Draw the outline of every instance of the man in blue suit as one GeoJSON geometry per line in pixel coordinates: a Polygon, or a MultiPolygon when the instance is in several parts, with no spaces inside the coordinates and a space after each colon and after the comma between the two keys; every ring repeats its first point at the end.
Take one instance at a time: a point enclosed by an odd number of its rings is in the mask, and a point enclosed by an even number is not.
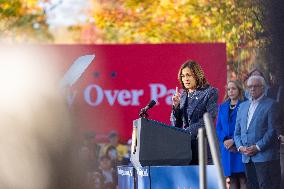
{"type": "Polygon", "coordinates": [[[275,120],[276,112],[276,105],[275,101],[265,96],[264,91],[265,82],[263,77],[259,76],[252,76],[247,80],[247,85],[252,99],[241,104],[238,113],[236,121],[236,128],[234,134],[234,141],[238,150],[242,153],[242,160],[245,164],[245,168],[249,189],[280,189],[280,172],[279,149],[279,145],[275,129],[276,119],[275,120]]]}

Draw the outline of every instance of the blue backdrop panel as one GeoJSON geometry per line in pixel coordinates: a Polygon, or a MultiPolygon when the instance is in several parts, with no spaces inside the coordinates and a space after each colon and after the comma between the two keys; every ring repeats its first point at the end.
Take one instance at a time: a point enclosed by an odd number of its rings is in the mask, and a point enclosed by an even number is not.
{"type": "MultiPolygon", "coordinates": [[[[198,166],[151,166],[150,169],[151,185],[151,189],[198,189],[199,187],[199,171],[198,166]]],[[[207,168],[207,189],[218,189],[218,179],[216,179],[216,167],[213,165],[208,165],[207,168]]]]}
{"type": "Polygon", "coordinates": [[[118,177],[118,188],[121,189],[134,189],[134,179],[135,169],[131,166],[119,166],[117,167],[118,177]]]}

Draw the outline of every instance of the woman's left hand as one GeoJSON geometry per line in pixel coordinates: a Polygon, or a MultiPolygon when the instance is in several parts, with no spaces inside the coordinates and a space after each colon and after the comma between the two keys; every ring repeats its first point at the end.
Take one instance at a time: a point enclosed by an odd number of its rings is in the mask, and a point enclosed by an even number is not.
{"type": "Polygon", "coordinates": [[[224,143],[225,148],[227,149],[231,148],[234,144],[234,143],[233,139],[227,139],[229,140],[225,140],[224,143]]]}

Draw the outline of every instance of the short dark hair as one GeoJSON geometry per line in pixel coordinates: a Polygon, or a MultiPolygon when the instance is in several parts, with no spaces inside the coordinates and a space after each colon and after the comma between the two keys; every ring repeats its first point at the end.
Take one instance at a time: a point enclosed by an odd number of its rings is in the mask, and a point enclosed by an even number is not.
{"type": "Polygon", "coordinates": [[[245,81],[247,81],[249,77],[251,77],[252,76],[254,72],[258,72],[260,75],[261,76],[265,79],[265,76],[263,72],[258,68],[253,68],[246,76],[244,80],[245,81]]]}

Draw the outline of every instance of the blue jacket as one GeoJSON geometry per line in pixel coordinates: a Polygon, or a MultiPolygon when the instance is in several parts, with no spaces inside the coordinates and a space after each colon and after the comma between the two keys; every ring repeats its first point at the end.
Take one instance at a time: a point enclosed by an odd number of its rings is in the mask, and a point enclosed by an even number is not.
{"type": "Polygon", "coordinates": [[[227,149],[224,146],[223,141],[226,139],[233,139],[234,133],[237,114],[238,109],[240,104],[240,100],[238,102],[235,109],[229,115],[230,100],[228,100],[226,101],[220,105],[218,115],[216,129],[217,135],[219,142],[221,157],[224,173],[225,176],[231,176],[232,173],[237,173],[244,172],[244,165],[242,162],[242,157],[240,153],[238,152],[231,152],[227,149]]]}
{"type": "Polygon", "coordinates": [[[252,156],[242,155],[242,160],[244,163],[248,163],[250,159],[254,162],[265,162],[279,159],[279,144],[274,126],[275,126],[276,122],[275,115],[276,117],[276,105],[275,101],[269,98],[264,96],[260,101],[254,113],[248,129],[247,128],[247,118],[248,112],[251,102],[252,101],[247,101],[241,104],[237,114],[236,127],[234,134],[234,140],[238,149],[241,146],[245,146],[247,147],[255,144],[261,149],[256,155],[252,156]]]}
{"type": "Polygon", "coordinates": [[[191,98],[190,103],[186,104],[187,95],[186,91],[183,91],[181,95],[180,104],[178,108],[173,108],[171,115],[171,121],[172,125],[180,128],[184,128],[191,133],[193,137],[197,137],[198,129],[205,126],[204,124],[203,117],[204,112],[208,112],[211,116],[213,120],[217,117],[216,116],[218,109],[217,101],[218,97],[218,93],[217,89],[210,86],[208,86],[208,87],[196,90],[191,98]],[[185,114],[185,108],[186,108],[189,107],[186,112],[185,114]]]}

